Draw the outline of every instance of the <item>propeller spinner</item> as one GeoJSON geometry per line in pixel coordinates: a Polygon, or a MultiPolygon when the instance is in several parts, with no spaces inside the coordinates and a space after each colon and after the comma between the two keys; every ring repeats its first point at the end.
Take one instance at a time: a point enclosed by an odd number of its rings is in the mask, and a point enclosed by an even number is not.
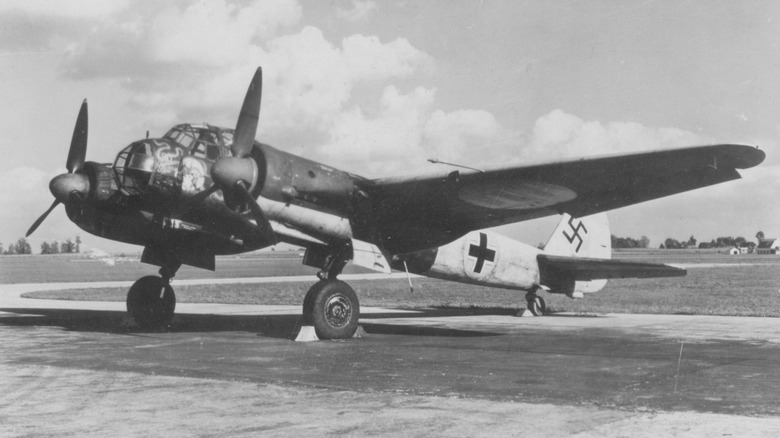
{"type": "Polygon", "coordinates": [[[59,175],[51,180],[49,186],[51,193],[56,198],[47,211],[42,214],[33,224],[27,232],[26,237],[30,236],[40,225],[57,205],[68,202],[75,195],[83,198],[87,196],[90,189],[89,178],[84,174],[80,172],[84,166],[87,146],[88,128],[88,119],[87,100],[85,99],[82,104],[78,115],[67,159],[66,166],[68,173],[59,175]]]}

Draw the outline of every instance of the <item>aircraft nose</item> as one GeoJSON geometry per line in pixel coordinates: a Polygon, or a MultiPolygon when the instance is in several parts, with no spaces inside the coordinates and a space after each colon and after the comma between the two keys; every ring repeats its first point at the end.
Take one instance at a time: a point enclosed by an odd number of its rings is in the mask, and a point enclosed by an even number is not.
{"type": "Polygon", "coordinates": [[[65,173],[57,176],[51,180],[49,187],[52,194],[56,199],[63,203],[67,203],[70,197],[71,193],[76,192],[80,194],[84,197],[88,195],[90,188],[89,180],[86,175],[78,173],[65,173]]]}

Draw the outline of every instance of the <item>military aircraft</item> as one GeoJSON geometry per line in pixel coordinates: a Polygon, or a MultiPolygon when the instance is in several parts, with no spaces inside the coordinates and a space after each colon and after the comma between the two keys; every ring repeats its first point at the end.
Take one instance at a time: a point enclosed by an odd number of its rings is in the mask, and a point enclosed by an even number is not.
{"type": "Polygon", "coordinates": [[[120,151],[113,163],[85,162],[88,130],[87,101],[82,102],[66,162],[67,173],[54,177],[49,186],[56,201],[28,230],[28,237],[58,204],[64,203],[69,220],[93,235],[144,247],[141,261],[160,267],[159,276],[145,276],[133,284],[127,295],[127,312],[140,327],[166,327],[174,316],[175,296],[170,282],[182,264],[214,270],[216,255],[244,253],[284,242],[306,248],[303,264],[318,268],[319,281],[310,288],[303,302],[303,315],[321,339],[350,338],[357,329],[360,302],[352,288],[337,278],[348,262],[385,272],[395,269],[454,281],[524,291],[530,312],[543,315],[545,304],[538,292],[544,290],[577,298],[601,288],[608,278],[674,276],[686,273],[672,266],[611,260],[610,236],[605,211],[740,178],[737,170],[756,166],[766,158],[764,152],[748,145],[723,144],[521,165],[487,170],[457,170],[422,176],[370,179],[333,168],[256,141],[262,90],[262,69],[258,68],[249,86],[234,130],[206,124],[179,124],[160,137],[137,140],[120,151]],[[564,217],[543,250],[485,230],[490,227],[552,215],[564,217]]]}

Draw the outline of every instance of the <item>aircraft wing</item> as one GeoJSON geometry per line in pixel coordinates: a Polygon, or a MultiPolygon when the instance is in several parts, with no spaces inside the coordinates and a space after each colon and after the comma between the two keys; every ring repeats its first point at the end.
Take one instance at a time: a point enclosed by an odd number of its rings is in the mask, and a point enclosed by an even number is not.
{"type": "Polygon", "coordinates": [[[600,259],[556,256],[541,254],[537,256],[541,280],[544,285],[544,278],[566,278],[578,281],[587,281],[601,279],[634,278],[651,278],[685,276],[688,272],[684,269],[662,264],[600,259]]]}
{"type": "Polygon", "coordinates": [[[766,153],[752,146],[731,144],[713,145],[541,163],[483,171],[455,171],[441,175],[368,180],[362,189],[371,201],[373,222],[382,236],[384,245],[396,254],[437,246],[453,240],[469,231],[565,213],[580,217],[740,178],[737,170],[755,166],[763,161],[766,153]]]}

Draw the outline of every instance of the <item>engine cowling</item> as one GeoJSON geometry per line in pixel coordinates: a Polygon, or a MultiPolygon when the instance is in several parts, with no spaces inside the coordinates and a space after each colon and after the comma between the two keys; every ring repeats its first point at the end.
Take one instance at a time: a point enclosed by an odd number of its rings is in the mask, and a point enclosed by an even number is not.
{"type": "Polygon", "coordinates": [[[84,168],[86,174],[88,175],[90,184],[90,201],[97,202],[107,201],[118,189],[112,168],[110,164],[104,163],[86,162],[84,168]]]}

